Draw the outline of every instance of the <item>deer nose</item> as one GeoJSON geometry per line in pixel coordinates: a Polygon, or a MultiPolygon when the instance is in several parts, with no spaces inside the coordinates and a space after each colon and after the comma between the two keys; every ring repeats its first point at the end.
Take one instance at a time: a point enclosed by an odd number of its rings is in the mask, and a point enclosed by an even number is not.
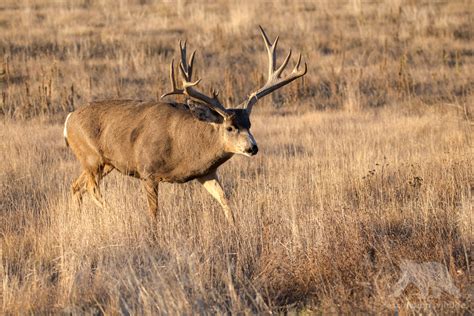
{"type": "Polygon", "coordinates": [[[252,155],[256,155],[258,151],[258,149],[257,145],[253,144],[252,144],[251,148],[247,149],[247,152],[251,154],[252,155]]]}

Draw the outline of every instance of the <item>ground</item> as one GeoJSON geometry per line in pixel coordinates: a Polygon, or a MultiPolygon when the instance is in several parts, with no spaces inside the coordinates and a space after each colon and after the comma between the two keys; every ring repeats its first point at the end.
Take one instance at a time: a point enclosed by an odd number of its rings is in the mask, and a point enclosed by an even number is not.
{"type": "Polygon", "coordinates": [[[0,5],[0,116],[0,228],[3,313],[177,314],[243,312],[329,312],[472,313],[474,299],[472,249],[474,241],[473,92],[472,3],[468,1],[431,2],[419,1],[348,1],[292,2],[205,2],[103,1],[61,2],[41,0],[35,3],[7,1],[0,5]],[[217,87],[227,105],[237,104],[265,81],[266,57],[257,25],[262,23],[271,37],[280,34],[280,54],[290,48],[301,53],[309,68],[306,77],[257,104],[252,115],[252,130],[261,150],[255,158],[234,157],[219,170],[236,216],[236,228],[229,227],[218,204],[195,182],[180,185],[168,184],[160,186],[160,214],[157,222],[150,222],[140,182],[113,172],[103,182],[102,189],[110,207],[99,209],[87,197],[79,210],[70,198],[70,184],[80,171],[79,164],[63,141],[62,125],[67,113],[91,100],[110,98],[155,99],[169,88],[168,69],[171,58],[177,58],[177,40],[187,39],[191,48],[197,48],[196,70],[205,87],[217,87]],[[401,278],[405,260],[420,264],[434,262],[445,266],[457,291],[446,292],[432,286],[426,296],[412,283],[399,294],[396,285],[401,278]]]}

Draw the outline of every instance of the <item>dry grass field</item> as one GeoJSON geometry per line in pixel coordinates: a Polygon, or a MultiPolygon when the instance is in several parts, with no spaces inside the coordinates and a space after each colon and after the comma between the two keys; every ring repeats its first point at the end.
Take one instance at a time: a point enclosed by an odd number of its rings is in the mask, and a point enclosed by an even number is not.
{"type": "Polygon", "coordinates": [[[0,264],[2,314],[131,314],[312,313],[471,314],[474,307],[474,142],[474,59],[473,32],[474,6],[472,1],[272,1],[188,1],[164,2],[148,0],[17,1],[3,0],[0,4],[0,264]],[[236,228],[227,225],[219,205],[195,182],[180,185],[165,184],[160,187],[161,210],[157,224],[149,220],[144,192],[138,181],[112,172],[101,185],[110,207],[99,209],[88,197],[80,210],[71,202],[70,184],[80,171],[79,164],[64,143],[61,126],[67,113],[91,100],[110,98],[155,99],[168,88],[168,64],[177,54],[177,40],[186,38],[197,51],[197,71],[205,87],[218,87],[228,104],[237,104],[265,80],[266,56],[256,25],[263,24],[271,36],[280,35],[280,48],[301,51],[309,67],[307,76],[258,104],[252,118],[252,129],[261,149],[254,158],[234,157],[219,170],[236,216],[236,228]],[[441,290],[443,279],[424,279],[428,292],[411,283],[400,295],[394,295],[404,259],[420,263],[435,262],[445,266],[458,294],[441,290]]]}

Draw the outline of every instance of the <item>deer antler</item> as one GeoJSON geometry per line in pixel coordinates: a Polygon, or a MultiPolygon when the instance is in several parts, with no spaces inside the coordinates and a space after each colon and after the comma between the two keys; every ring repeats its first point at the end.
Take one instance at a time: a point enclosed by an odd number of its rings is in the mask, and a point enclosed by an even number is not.
{"type": "Polygon", "coordinates": [[[286,85],[300,77],[304,76],[307,71],[307,64],[304,62],[304,69],[299,69],[301,61],[301,54],[300,54],[297,62],[292,72],[287,76],[281,79],[281,75],[288,63],[291,56],[291,49],[279,68],[275,70],[276,66],[276,49],[279,38],[278,35],[272,44],[263,29],[259,24],[260,30],[267,50],[269,62],[267,81],[264,86],[250,95],[247,100],[242,103],[241,107],[245,108],[250,115],[253,105],[261,98],[286,85]]]}
{"type": "Polygon", "coordinates": [[[182,76],[182,89],[178,88],[174,72],[174,60],[171,61],[170,70],[171,91],[162,95],[161,98],[171,95],[185,95],[196,100],[204,102],[205,105],[225,118],[229,117],[229,113],[218,99],[218,92],[213,89],[211,98],[193,88],[198,85],[201,80],[201,78],[192,83],[192,74],[195,51],[192,52],[189,63],[187,62],[186,43],[182,44],[180,40],[179,44],[181,56],[181,61],[179,65],[180,72],[182,76]]]}

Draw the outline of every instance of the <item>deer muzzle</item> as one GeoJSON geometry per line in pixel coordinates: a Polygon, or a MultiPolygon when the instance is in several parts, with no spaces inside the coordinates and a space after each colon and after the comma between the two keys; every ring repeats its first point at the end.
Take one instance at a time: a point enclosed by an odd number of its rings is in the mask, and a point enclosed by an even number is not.
{"type": "Polygon", "coordinates": [[[252,144],[252,146],[251,147],[246,149],[246,153],[252,156],[256,155],[258,152],[258,146],[256,144],[252,144]]]}

